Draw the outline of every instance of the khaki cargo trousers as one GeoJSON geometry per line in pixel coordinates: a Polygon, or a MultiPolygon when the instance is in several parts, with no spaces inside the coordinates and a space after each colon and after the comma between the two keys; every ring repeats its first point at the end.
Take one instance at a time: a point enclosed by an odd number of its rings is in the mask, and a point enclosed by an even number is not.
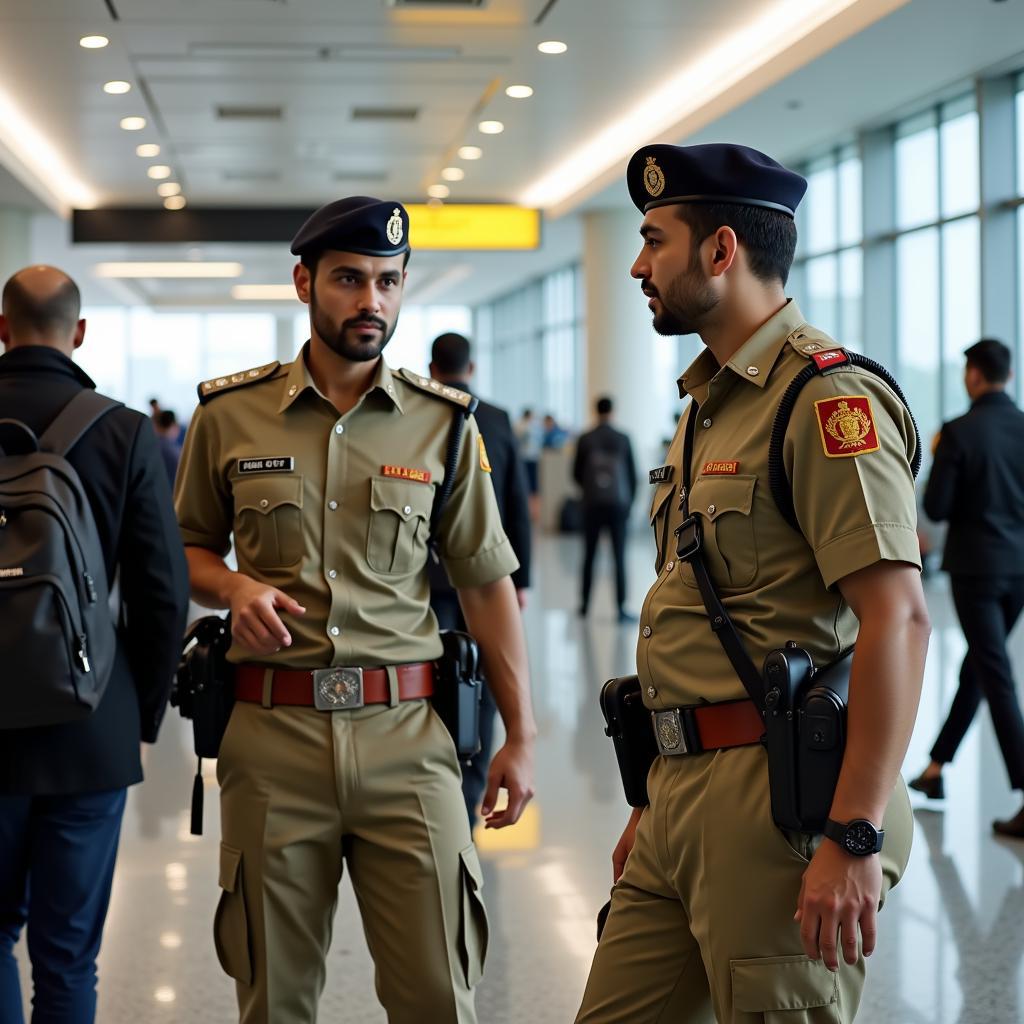
{"type": "MultiPolygon", "coordinates": [[[[766,754],[758,745],[681,758],[659,757],[647,781],[652,803],[641,819],[635,844],[612,895],[612,908],[595,959],[576,1024],[825,1024],[850,1024],[857,1012],[865,975],[864,957],[853,968],[841,960],[837,975],[804,955],[795,914],[802,876],[817,840],[812,837],[784,834],[771,819],[766,754]]],[[[884,824],[882,899],[904,872],[910,850],[913,816],[902,780],[890,801],[884,824]]]]}
{"type": "Polygon", "coordinates": [[[376,971],[376,989],[391,1024],[475,1024],[473,989],[481,975],[487,940],[487,921],[481,897],[482,877],[466,816],[457,757],[447,731],[427,701],[407,701],[395,707],[377,706],[328,714],[309,708],[236,703],[216,766],[221,789],[220,898],[213,927],[220,965],[236,982],[241,1024],[312,1024],[316,1021],[343,864],[348,867],[376,971]]]}

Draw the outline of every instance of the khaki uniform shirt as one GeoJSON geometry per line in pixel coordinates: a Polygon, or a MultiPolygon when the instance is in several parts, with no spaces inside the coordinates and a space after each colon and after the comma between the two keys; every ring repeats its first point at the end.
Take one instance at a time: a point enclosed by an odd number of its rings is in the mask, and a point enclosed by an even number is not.
{"type": "MultiPolygon", "coordinates": [[[[183,542],[227,555],[233,535],[239,571],[288,594],[306,608],[305,616],[283,616],[294,643],[259,662],[291,668],[383,665],[432,660],[441,654],[437,623],[430,608],[426,565],[432,504],[444,477],[444,460],[454,414],[469,397],[406,371],[395,375],[381,359],[374,384],[343,417],[313,384],[302,351],[292,364],[266,367],[201,385],[200,394],[214,396],[197,409],[186,439],[176,483],[175,501],[183,542]]],[[[439,526],[440,555],[453,587],[486,585],[514,571],[519,565],[501,526],[484,450],[474,419],[465,425],[455,484],[439,526]]],[[[252,655],[235,644],[228,658],[241,662],[252,655]]]]}
{"type": "MultiPolygon", "coordinates": [[[[812,378],[800,392],[785,439],[784,460],[802,533],[793,530],[778,512],[769,487],[768,452],[773,421],[786,388],[812,356],[840,346],[808,325],[794,302],[790,302],[752,336],[723,368],[706,349],[679,380],[680,392],[698,403],[689,506],[704,528],[704,560],[752,660],[760,668],[766,654],[793,639],[821,666],[855,643],[859,623],[834,585],[845,576],[884,559],[920,565],[915,492],[910,465],[915,449],[915,430],[904,405],[885,383],[867,371],[851,366],[812,378]],[[851,411],[857,418],[852,424],[841,419],[851,411]]],[[[677,560],[674,530],[681,522],[682,452],[687,409],[683,413],[662,474],[670,477],[655,485],[650,516],[658,545],[657,576],[643,606],[636,662],[647,705],[654,709],[743,698],[747,695],[710,626],[691,567],[677,560]]]]}

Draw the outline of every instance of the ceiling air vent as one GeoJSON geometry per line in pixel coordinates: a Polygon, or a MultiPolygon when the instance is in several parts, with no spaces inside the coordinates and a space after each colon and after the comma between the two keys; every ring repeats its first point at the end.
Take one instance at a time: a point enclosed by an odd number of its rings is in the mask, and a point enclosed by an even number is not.
{"type": "Polygon", "coordinates": [[[420,9],[429,8],[455,8],[459,9],[474,8],[482,8],[486,6],[488,0],[387,0],[389,7],[420,9]]]}
{"type": "Polygon", "coordinates": [[[282,106],[217,105],[216,110],[217,120],[230,120],[241,121],[264,120],[281,121],[283,116],[282,106]]]}
{"type": "Polygon", "coordinates": [[[370,107],[356,107],[352,109],[352,121],[405,122],[415,121],[419,114],[419,108],[405,107],[370,107]]]}
{"type": "Polygon", "coordinates": [[[388,176],[388,172],[382,169],[370,169],[366,170],[348,169],[340,169],[334,171],[332,175],[333,180],[338,182],[357,181],[373,181],[378,182],[387,180],[388,176]]]}

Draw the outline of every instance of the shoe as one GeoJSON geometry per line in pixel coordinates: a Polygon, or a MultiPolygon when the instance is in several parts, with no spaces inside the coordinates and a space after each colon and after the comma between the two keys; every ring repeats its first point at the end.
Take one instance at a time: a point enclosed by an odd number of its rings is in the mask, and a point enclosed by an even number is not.
{"type": "Polygon", "coordinates": [[[620,609],[618,613],[618,622],[621,624],[630,624],[638,622],[638,617],[629,612],[620,609]]]}
{"type": "Polygon", "coordinates": [[[922,793],[929,799],[940,800],[945,798],[943,777],[941,775],[928,777],[921,775],[911,780],[907,783],[910,788],[922,793]]]}
{"type": "Polygon", "coordinates": [[[1024,838],[1024,807],[1012,818],[1005,820],[997,820],[992,823],[993,832],[1003,836],[1015,838],[1024,838]]]}

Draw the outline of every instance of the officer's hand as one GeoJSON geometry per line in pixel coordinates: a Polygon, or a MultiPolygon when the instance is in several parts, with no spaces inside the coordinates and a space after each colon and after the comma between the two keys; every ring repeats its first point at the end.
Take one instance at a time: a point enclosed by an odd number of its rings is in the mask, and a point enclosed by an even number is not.
{"type": "Polygon", "coordinates": [[[613,882],[617,882],[623,872],[626,861],[635,843],[636,833],[644,808],[634,808],[624,831],[612,853],[613,877],[613,882]]]}
{"type": "Polygon", "coordinates": [[[242,574],[238,574],[231,595],[230,605],[233,640],[259,655],[268,655],[292,644],[290,633],[278,615],[278,610],[295,615],[305,614],[305,608],[279,590],[256,581],[242,574]]]}
{"type": "Polygon", "coordinates": [[[879,856],[855,857],[846,853],[835,843],[827,839],[822,842],[804,873],[795,918],[800,924],[800,933],[805,952],[813,959],[822,959],[828,970],[837,971],[839,967],[837,938],[840,934],[844,960],[851,965],[856,964],[858,957],[858,926],[860,930],[865,958],[875,950],[877,930],[877,915],[882,883],[882,870],[879,856]]]}
{"type": "Polygon", "coordinates": [[[494,757],[489,768],[487,786],[481,810],[487,828],[503,828],[515,823],[534,794],[533,781],[533,743],[516,743],[508,741],[494,757]],[[508,799],[505,809],[494,811],[499,788],[507,789],[508,799]]]}

